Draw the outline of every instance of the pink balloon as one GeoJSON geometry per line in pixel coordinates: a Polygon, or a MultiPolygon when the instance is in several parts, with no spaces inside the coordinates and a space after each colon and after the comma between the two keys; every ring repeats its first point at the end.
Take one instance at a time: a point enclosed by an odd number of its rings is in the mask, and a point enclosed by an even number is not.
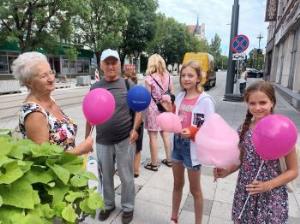
{"type": "Polygon", "coordinates": [[[97,125],[101,124],[105,122],[111,118],[115,110],[115,101],[114,97],[108,90],[101,88],[96,88],[87,93],[83,100],[82,109],[87,121],[91,124],[93,125],[97,125]]]}
{"type": "Polygon", "coordinates": [[[176,115],[176,114],[169,112],[164,112],[157,116],[156,120],[158,124],[158,125],[161,129],[162,130],[168,132],[180,133],[182,129],[182,125],[179,116],[176,115]]]}
{"type": "Polygon", "coordinates": [[[231,165],[240,163],[239,157],[240,155],[240,151],[238,147],[239,137],[236,131],[230,127],[222,117],[215,113],[208,117],[200,128],[195,137],[195,139],[197,146],[197,150],[198,158],[201,164],[208,166],[213,166],[221,168],[225,168],[231,165]]]}
{"type": "Polygon", "coordinates": [[[260,155],[262,159],[267,160],[274,160],[286,155],[292,150],[296,143],[297,139],[297,129],[294,123],[288,118],[282,115],[277,114],[273,114],[265,117],[260,120],[256,125],[254,129],[252,138],[255,148],[256,152],[260,155]]]}

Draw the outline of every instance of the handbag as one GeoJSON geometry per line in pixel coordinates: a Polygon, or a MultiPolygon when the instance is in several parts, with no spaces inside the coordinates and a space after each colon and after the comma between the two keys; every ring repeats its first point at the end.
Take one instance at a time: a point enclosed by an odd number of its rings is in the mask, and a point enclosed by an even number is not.
{"type": "MultiPolygon", "coordinates": [[[[170,75],[169,78],[168,88],[166,92],[161,85],[159,84],[157,80],[150,75],[151,77],[155,82],[161,90],[165,91],[163,94],[164,95],[169,95],[171,99],[172,104],[174,103],[175,99],[175,95],[171,93],[170,88],[170,75]]],[[[167,112],[166,108],[161,104],[160,100],[155,99],[152,94],[152,90],[151,92],[151,96],[153,100],[157,106],[158,110],[162,113],[163,112],[167,112]]]]}

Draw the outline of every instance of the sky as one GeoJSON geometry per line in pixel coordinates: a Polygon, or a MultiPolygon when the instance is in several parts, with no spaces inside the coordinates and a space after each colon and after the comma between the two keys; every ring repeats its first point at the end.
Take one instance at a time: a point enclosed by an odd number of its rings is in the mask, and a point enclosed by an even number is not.
{"type": "MultiPolygon", "coordinates": [[[[229,45],[231,16],[232,6],[235,0],[158,0],[159,6],[158,12],[164,13],[167,17],[171,17],[180,23],[184,23],[187,25],[195,25],[197,20],[197,14],[199,17],[199,23],[205,23],[205,33],[206,39],[210,42],[216,33],[222,38],[221,46],[223,55],[228,55],[229,45]]],[[[239,0],[239,23],[238,34],[244,34],[249,38],[250,44],[246,52],[248,53],[251,49],[259,47],[259,41],[257,37],[260,33],[263,37],[260,43],[260,48],[265,49],[267,38],[267,29],[268,23],[264,21],[266,5],[266,0],[239,0]]]]}

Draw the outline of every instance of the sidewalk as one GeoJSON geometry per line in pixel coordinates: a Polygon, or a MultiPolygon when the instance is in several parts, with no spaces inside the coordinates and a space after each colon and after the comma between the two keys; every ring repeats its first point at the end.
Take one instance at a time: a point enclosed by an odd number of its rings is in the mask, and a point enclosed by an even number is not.
{"type": "MultiPolygon", "coordinates": [[[[149,171],[143,168],[146,161],[150,159],[148,137],[146,132],[143,144],[141,173],[139,178],[135,179],[136,191],[136,201],[133,224],[168,224],[170,221],[173,180],[171,169],[162,164],[159,168],[158,172],[149,171]]],[[[237,175],[237,172],[224,179],[213,182],[212,168],[202,167],[201,182],[204,200],[203,223],[208,224],[231,224],[231,210],[237,175]]],[[[246,111],[246,107],[244,103],[223,102],[224,88],[214,88],[208,92],[216,99],[216,110],[233,128],[237,128],[244,119],[246,111]]],[[[187,175],[182,199],[179,223],[186,224],[194,224],[193,201],[192,197],[189,191],[187,175]]],[[[289,195],[289,224],[293,224],[300,223],[300,178],[298,177],[296,182],[295,191],[289,195]]],[[[118,176],[115,176],[116,200],[117,208],[105,222],[101,222],[96,219],[87,218],[83,223],[88,224],[100,223],[109,224],[121,224],[120,195],[120,182],[118,176]]],[[[295,123],[300,131],[300,113],[293,108],[281,97],[277,96],[277,108],[276,112],[289,116],[295,123]]],[[[162,143],[160,141],[159,156],[160,160],[164,158],[162,143]]],[[[218,75],[218,85],[224,85],[225,81],[224,77],[218,75]]]]}

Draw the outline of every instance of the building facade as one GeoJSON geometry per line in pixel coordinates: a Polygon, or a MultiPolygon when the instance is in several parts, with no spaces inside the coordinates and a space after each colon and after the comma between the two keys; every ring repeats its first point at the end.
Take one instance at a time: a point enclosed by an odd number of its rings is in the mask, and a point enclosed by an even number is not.
{"type": "Polygon", "coordinates": [[[269,21],[268,32],[268,40],[266,48],[266,55],[265,78],[273,83],[279,91],[295,108],[300,109],[300,35],[300,0],[267,0],[266,17],[266,21],[269,21]]]}
{"type": "MultiPolygon", "coordinates": [[[[64,52],[67,47],[62,47],[57,54],[48,54],[41,49],[41,52],[47,56],[49,63],[51,67],[56,73],[58,78],[61,77],[72,77],[76,76],[89,75],[92,73],[91,68],[91,60],[93,57],[93,52],[88,50],[82,49],[78,50],[77,60],[69,60],[64,52]]],[[[5,80],[13,78],[11,74],[11,65],[13,61],[17,58],[20,53],[20,50],[17,43],[0,43],[0,80],[5,80]]]]}
{"type": "Polygon", "coordinates": [[[194,35],[197,39],[202,40],[206,39],[205,38],[205,25],[203,22],[200,26],[199,21],[198,17],[197,16],[197,21],[196,25],[188,25],[187,27],[189,32],[194,35]]]}

